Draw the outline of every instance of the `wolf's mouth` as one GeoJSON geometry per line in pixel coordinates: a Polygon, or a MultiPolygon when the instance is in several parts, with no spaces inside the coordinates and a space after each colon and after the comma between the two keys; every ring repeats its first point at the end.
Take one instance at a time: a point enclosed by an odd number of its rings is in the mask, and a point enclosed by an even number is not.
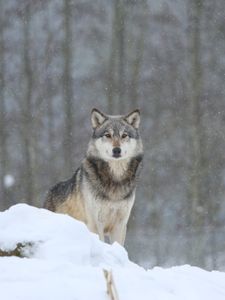
{"type": "Polygon", "coordinates": [[[121,156],[121,154],[113,154],[113,157],[116,158],[120,158],[121,156]]]}

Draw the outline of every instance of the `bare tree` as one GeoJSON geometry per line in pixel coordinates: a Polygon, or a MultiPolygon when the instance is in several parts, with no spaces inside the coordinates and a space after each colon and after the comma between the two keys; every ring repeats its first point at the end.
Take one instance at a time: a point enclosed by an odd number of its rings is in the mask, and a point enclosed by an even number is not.
{"type": "Polygon", "coordinates": [[[5,89],[6,84],[5,81],[5,74],[6,70],[5,65],[5,51],[4,30],[5,26],[4,21],[5,21],[4,16],[4,5],[1,1],[0,4],[0,146],[1,144],[0,151],[0,164],[1,168],[0,177],[0,207],[3,208],[8,206],[8,201],[7,188],[5,187],[4,180],[5,176],[7,173],[7,163],[8,159],[7,148],[7,134],[6,130],[7,124],[6,116],[5,89]]]}
{"type": "MultiPolygon", "coordinates": [[[[132,107],[136,107],[140,106],[139,99],[139,93],[138,95],[140,81],[141,69],[143,61],[144,47],[145,47],[144,42],[146,38],[145,33],[146,35],[146,31],[148,18],[147,12],[148,13],[147,5],[147,1],[141,1],[140,3],[132,4],[131,3],[131,8],[132,12],[130,17],[131,18],[129,22],[132,23],[133,21],[132,16],[135,15],[135,12],[138,11],[139,21],[138,36],[132,37],[133,39],[134,48],[131,54],[132,56],[132,68],[130,71],[129,96],[129,100],[132,107]]],[[[129,24],[130,27],[133,24],[129,24]]],[[[132,31],[131,34],[132,36],[132,31]]]]}
{"type": "Polygon", "coordinates": [[[24,74],[24,80],[23,84],[24,88],[24,93],[23,102],[21,108],[22,123],[21,132],[21,136],[23,148],[24,166],[24,178],[23,183],[25,187],[25,199],[28,203],[33,204],[35,203],[34,196],[34,176],[33,172],[34,164],[33,160],[34,160],[33,134],[33,123],[32,118],[33,114],[32,109],[32,94],[34,86],[33,81],[33,75],[31,61],[31,37],[30,33],[31,27],[31,2],[24,3],[24,8],[22,12],[23,30],[23,52],[22,50],[23,67],[22,74],[24,74]]]}
{"type": "Polygon", "coordinates": [[[73,100],[73,85],[72,76],[73,54],[72,39],[73,35],[72,28],[72,17],[71,12],[72,8],[72,4],[71,0],[63,0],[63,27],[64,31],[63,52],[64,63],[63,76],[63,92],[64,114],[64,121],[65,125],[64,138],[64,149],[65,169],[67,174],[71,173],[72,169],[72,164],[70,163],[74,160],[72,158],[73,150],[73,128],[74,123],[73,100]]]}
{"type": "Polygon", "coordinates": [[[194,239],[192,253],[192,259],[196,262],[194,263],[204,265],[202,252],[204,245],[203,236],[203,232],[205,217],[205,203],[206,199],[203,199],[201,182],[204,175],[203,156],[203,139],[202,114],[201,100],[202,98],[202,65],[201,58],[202,54],[201,41],[201,25],[203,9],[203,0],[192,0],[192,22],[193,26],[191,30],[191,49],[192,63],[191,76],[190,107],[190,114],[192,155],[192,166],[190,180],[190,197],[192,202],[192,206],[191,210],[194,239]]]}
{"type": "Polygon", "coordinates": [[[124,97],[126,92],[125,80],[126,82],[125,76],[126,58],[125,27],[126,12],[125,7],[124,0],[115,0],[113,8],[113,21],[112,25],[111,48],[109,60],[108,83],[107,92],[108,104],[108,108],[111,113],[115,113],[119,104],[120,111],[124,111],[125,107],[124,106],[125,101],[124,97]]]}

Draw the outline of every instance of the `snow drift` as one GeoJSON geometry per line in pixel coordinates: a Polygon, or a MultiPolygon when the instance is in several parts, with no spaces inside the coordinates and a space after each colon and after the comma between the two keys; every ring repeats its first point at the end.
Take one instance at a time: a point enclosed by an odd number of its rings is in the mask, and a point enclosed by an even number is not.
{"type": "Polygon", "coordinates": [[[130,261],[124,248],[116,243],[109,245],[100,241],[97,235],[90,233],[84,224],[68,216],[53,213],[43,209],[36,208],[23,204],[19,204],[0,214],[0,255],[12,255],[19,244],[18,256],[24,257],[8,256],[0,256],[0,281],[1,299],[8,300],[17,300],[74,299],[109,299],[106,290],[106,284],[102,269],[111,269],[120,300],[145,299],[165,300],[190,299],[205,299],[225,300],[225,273],[219,272],[207,272],[199,268],[187,266],[177,267],[168,269],[156,268],[147,271],[130,261]]]}

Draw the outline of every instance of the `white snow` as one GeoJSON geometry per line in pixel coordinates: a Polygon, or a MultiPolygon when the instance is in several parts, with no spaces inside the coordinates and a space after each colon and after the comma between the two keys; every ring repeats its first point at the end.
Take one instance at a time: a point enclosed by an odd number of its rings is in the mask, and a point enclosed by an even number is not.
{"type": "Polygon", "coordinates": [[[6,300],[47,300],[51,299],[58,300],[92,299],[94,300],[109,299],[106,290],[106,284],[103,272],[103,267],[112,271],[115,283],[120,300],[146,299],[163,300],[176,300],[180,299],[197,300],[225,300],[225,273],[215,271],[208,272],[196,267],[192,267],[187,265],[168,269],[156,268],[147,271],[130,261],[124,248],[116,243],[109,245],[99,241],[98,236],[89,232],[84,224],[67,216],[53,213],[43,209],[36,208],[23,204],[19,204],[0,214],[0,249],[6,251],[13,250],[18,243],[32,243],[31,247],[25,248],[24,254],[28,258],[8,257],[0,257],[0,298],[6,300]]]}

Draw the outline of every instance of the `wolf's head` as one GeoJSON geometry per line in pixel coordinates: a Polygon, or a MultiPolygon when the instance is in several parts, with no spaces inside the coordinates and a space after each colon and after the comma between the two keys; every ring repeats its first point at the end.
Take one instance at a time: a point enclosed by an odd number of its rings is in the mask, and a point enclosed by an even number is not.
{"type": "Polygon", "coordinates": [[[140,111],[136,110],[132,112],[127,115],[122,115],[116,116],[106,115],[98,110],[93,108],[91,115],[91,121],[93,129],[93,135],[91,140],[89,144],[88,153],[90,155],[96,156],[106,161],[111,160],[115,160],[128,159],[141,154],[143,150],[142,143],[139,132],[140,116],[140,111]]]}

